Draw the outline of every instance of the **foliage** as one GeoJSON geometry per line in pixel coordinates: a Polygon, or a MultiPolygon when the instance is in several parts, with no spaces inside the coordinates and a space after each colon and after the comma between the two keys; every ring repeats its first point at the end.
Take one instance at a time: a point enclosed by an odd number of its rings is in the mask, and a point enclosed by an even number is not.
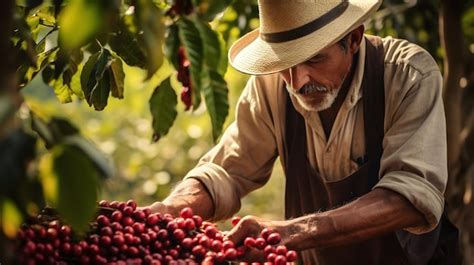
{"type": "MultiPolygon", "coordinates": [[[[14,56],[15,68],[19,86],[23,91],[44,88],[43,83],[52,88],[59,102],[66,103],[83,100],[95,110],[102,111],[108,106],[110,97],[121,99],[125,98],[125,64],[143,69],[148,73],[138,82],[149,82],[159,70],[168,76],[155,90],[149,101],[153,124],[153,142],[168,133],[177,116],[177,93],[173,90],[179,85],[174,81],[174,89],[171,85],[174,71],[164,61],[176,62],[177,53],[167,53],[167,60],[162,50],[173,44],[173,49],[184,48],[191,64],[189,76],[192,81],[192,99],[194,112],[200,107],[202,89],[210,115],[214,141],[220,135],[228,112],[228,88],[223,76],[227,67],[223,41],[219,34],[210,27],[209,23],[229,5],[231,1],[194,1],[178,0],[169,2],[147,0],[127,1],[108,0],[104,1],[76,0],[75,1],[18,1],[12,13],[13,28],[10,34],[10,49],[14,56]],[[168,30],[169,38],[164,37],[168,30]]],[[[63,131],[75,127],[66,120],[52,117],[44,119],[36,114],[43,111],[43,106],[29,102],[30,107],[35,106],[35,111],[25,110],[31,124],[27,124],[28,131],[22,135],[31,138],[27,148],[36,150],[36,134],[47,151],[40,151],[40,162],[38,168],[40,179],[33,175],[28,178],[23,164],[12,167],[16,164],[5,165],[2,169],[12,168],[21,172],[16,173],[5,171],[9,178],[1,177],[6,183],[11,178],[17,181],[29,178],[39,180],[48,203],[57,207],[63,218],[77,228],[84,227],[92,216],[99,190],[98,177],[114,175],[113,168],[108,160],[80,135],[79,130],[63,131]]],[[[9,120],[13,108],[7,108],[2,118],[9,120]]],[[[15,157],[21,163],[27,158],[34,160],[35,154],[28,157],[15,157]]],[[[32,200],[38,209],[45,203],[40,200],[32,200]]],[[[26,204],[18,204],[24,216],[26,204]]],[[[6,140],[1,143],[16,148],[6,140]]],[[[5,149],[4,155],[11,153],[11,149],[5,149]]],[[[9,160],[5,158],[1,162],[6,164],[9,160]]],[[[14,133],[12,138],[23,134],[14,133]]],[[[180,65],[173,64],[178,71],[180,65]]],[[[8,195],[6,190],[2,195],[8,195]]]]}

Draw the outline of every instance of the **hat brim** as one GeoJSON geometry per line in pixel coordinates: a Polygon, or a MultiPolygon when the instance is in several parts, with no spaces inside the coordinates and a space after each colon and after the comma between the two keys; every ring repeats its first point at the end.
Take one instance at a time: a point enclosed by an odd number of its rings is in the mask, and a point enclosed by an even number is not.
{"type": "Polygon", "coordinates": [[[317,31],[295,40],[279,43],[269,43],[261,39],[259,29],[257,29],[245,35],[235,42],[231,47],[228,54],[230,64],[236,69],[244,73],[255,75],[268,74],[278,72],[292,67],[309,59],[326,47],[332,45],[356,27],[362,24],[380,5],[382,1],[372,0],[352,0],[345,12],[333,21],[317,31]]]}

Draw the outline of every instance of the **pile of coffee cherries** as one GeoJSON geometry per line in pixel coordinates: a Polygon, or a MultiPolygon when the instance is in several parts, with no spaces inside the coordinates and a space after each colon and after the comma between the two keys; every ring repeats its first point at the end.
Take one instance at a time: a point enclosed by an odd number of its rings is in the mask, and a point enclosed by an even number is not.
{"type": "Polygon", "coordinates": [[[86,236],[78,237],[68,225],[62,224],[59,220],[41,221],[23,227],[18,234],[19,242],[19,263],[24,264],[173,264],[249,264],[244,262],[235,262],[241,259],[250,248],[255,248],[263,251],[267,261],[263,263],[251,263],[252,265],[261,264],[285,264],[296,260],[296,251],[287,250],[285,246],[279,244],[281,239],[279,233],[273,233],[268,229],[263,230],[259,238],[247,237],[242,246],[235,246],[233,242],[225,238],[223,233],[214,224],[204,221],[189,208],[183,208],[177,218],[169,214],[151,213],[148,208],[139,209],[134,201],[130,200],[126,202],[106,201],[100,201],[99,213],[86,236]]]}

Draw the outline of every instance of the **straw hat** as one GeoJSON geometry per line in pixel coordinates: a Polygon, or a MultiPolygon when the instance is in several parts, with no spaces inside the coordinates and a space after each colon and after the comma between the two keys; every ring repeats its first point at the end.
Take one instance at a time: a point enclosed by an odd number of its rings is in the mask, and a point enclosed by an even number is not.
{"type": "Polygon", "coordinates": [[[382,0],[259,0],[260,28],[245,35],[234,43],[229,51],[229,61],[233,67],[242,72],[250,74],[265,74],[277,72],[289,68],[307,60],[324,48],[333,44],[365,21],[380,5],[382,0]]]}

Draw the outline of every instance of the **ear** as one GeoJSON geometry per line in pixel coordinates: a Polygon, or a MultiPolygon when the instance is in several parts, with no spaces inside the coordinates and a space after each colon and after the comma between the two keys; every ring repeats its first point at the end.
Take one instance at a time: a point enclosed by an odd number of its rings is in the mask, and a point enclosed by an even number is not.
{"type": "Polygon", "coordinates": [[[362,24],[351,32],[349,38],[349,52],[350,50],[351,54],[355,54],[358,50],[360,46],[361,41],[364,35],[365,26],[362,24]]]}

